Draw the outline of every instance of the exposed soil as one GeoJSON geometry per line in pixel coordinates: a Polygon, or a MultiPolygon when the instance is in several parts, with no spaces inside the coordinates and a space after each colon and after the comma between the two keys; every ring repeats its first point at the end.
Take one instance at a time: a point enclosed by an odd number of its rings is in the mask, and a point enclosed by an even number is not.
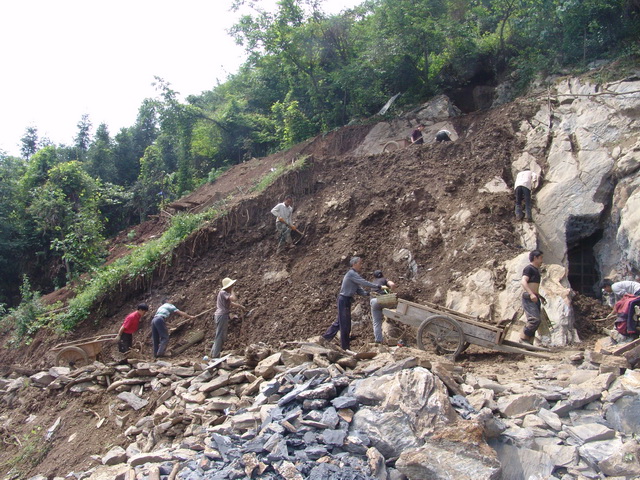
{"type": "MultiPolygon", "coordinates": [[[[195,315],[215,307],[215,297],[225,276],[237,279],[237,297],[251,312],[231,323],[225,349],[241,349],[252,343],[263,342],[274,346],[322,333],[336,316],[335,300],[352,254],[364,257],[367,278],[377,268],[399,285],[399,296],[410,300],[442,302],[441,291],[457,285],[458,279],[480,266],[498,267],[500,261],[523,252],[512,220],[512,194],[479,194],[478,189],[496,176],[511,184],[510,163],[522,150],[523,140],[518,133],[519,124],[538,110],[534,103],[517,102],[491,111],[463,116],[453,120],[460,139],[449,143],[411,147],[378,156],[356,157],[349,153],[363,141],[371,126],[347,127],[298,145],[289,151],[237,165],[218,179],[172,205],[161,215],[119,235],[112,244],[109,261],[127,253],[130,247],[161,235],[176,211],[200,211],[215,204],[229,212],[190,237],[151,279],[142,279],[107,300],[69,338],[58,338],[49,331],[41,331],[28,348],[1,350],[3,373],[17,366],[29,370],[43,369],[53,364],[50,348],[58,342],[116,332],[125,316],[141,301],[149,303],[153,312],[165,294],[182,310],[195,315]],[[269,210],[288,193],[295,194],[295,223],[307,233],[297,246],[277,256],[274,220],[269,210]],[[259,194],[251,190],[273,167],[308,155],[308,168],[287,175],[259,194]],[[446,223],[446,235],[431,235],[426,242],[417,232],[429,223],[446,223]],[[470,210],[470,222],[457,224],[450,217],[462,209],[470,210]],[[410,269],[409,254],[418,271],[410,269]]],[[[78,432],[73,448],[57,443],[46,456],[47,471],[61,475],[88,467],[90,454],[104,453],[109,445],[125,443],[119,428],[94,429],[97,416],[106,416],[111,395],[83,394],[50,395],[32,388],[15,406],[0,405],[0,415],[25,418],[32,413],[39,415],[38,424],[52,424],[59,415],[78,432]]],[[[170,349],[179,345],[190,330],[205,330],[206,340],[171,361],[194,360],[209,351],[213,336],[213,314],[209,311],[172,336],[170,349]]],[[[464,367],[491,370],[498,364],[515,365],[522,356],[499,354],[472,347],[460,358],[464,367]]],[[[580,334],[587,336],[597,332],[590,322],[605,315],[592,299],[577,297],[580,334]]],[[[359,299],[354,308],[355,351],[374,339],[369,322],[357,312],[369,313],[366,299],[359,299]]],[[[141,343],[141,357],[152,359],[149,316],[143,320],[135,339],[141,343]]],[[[0,464],[15,455],[15,446],[0,454],[0,464]]],[[[69,297],[65,290],[47,296],[50,301],[69,297]]],[[[172,318],[169,327],[182,319],[172,318]]],[[[415,337],[408,334],[405,338],[411,343],[415,337]]]]}

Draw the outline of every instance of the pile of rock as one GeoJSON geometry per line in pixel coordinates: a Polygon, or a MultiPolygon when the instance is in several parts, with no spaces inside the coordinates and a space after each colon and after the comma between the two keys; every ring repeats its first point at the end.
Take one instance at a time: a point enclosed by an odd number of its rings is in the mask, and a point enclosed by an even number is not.
{"type": "MultiPolygon", "coordinates": [[[[551,366],[530,361],[533,372],[526,381],[514,383],[499,375],[480,377],[414,349],[377,347],[377,351],[352,355],[326,343],[308,341],[274,353],[261,345],[249,347],[244,356],[230,355],[209,364],[173,364],[162,362],[106,366],[97,363],[73,372],[58,368],[31,376],[31,385],[52,390],[111,391],[121,402],[113,404],[109,419],[122,427],[131,441],[97,457],[102,465],[67,478],[115,479],[236,479],[240,478],[291,479],[313,478],[358,479],[529,479],[634,478],[640,475],[640,448],[633,436],[640,425],[640,372],[629,369],[625,358],[590,352],[551,366]]],[[[25,377],[0,380],[3,399],[9,402],[25,384],[25,377]]]]}

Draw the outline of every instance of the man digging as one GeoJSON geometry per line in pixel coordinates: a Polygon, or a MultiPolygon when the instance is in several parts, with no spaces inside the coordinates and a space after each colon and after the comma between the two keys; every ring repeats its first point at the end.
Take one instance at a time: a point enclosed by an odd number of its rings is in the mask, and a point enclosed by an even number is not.
{"type": "Polygon", "coordinates": [[[293,223],[292,224],[293,204],[293,198],[291,195],[287,195],[283,202],[277,204],[270,212],[276,217],[276,230],[278,234],[278,244],[276,253],[279,253],[283,244],[285,244],[289,247],[292,247],[291,231],[293,223]]]}

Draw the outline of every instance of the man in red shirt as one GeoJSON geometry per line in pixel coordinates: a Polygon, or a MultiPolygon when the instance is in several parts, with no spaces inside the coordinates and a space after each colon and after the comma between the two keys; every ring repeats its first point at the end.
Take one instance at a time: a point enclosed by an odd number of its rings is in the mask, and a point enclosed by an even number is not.
{"type": "Polygon", "coordinates": [[[139,323],[142,318],[148,312],[149,308],[147,304],[142,303],[137,306],[137,310],[129,314],[125,319],[120,329],[116,338],[119,341],[118,348],[121,353],[125,353],[129,351],[133,343],[133,335],[139,328],[139,323]]]}

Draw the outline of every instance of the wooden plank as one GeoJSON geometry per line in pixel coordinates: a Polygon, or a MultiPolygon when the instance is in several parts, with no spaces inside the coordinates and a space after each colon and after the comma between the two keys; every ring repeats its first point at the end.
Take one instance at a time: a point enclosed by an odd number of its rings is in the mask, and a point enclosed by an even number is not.
{"type": "Polygon", "coordinates": [[[548,359],[552,356],[545,354],[527,350],[523,347],[518,347],[501,344],[495,344],[488,342],[484,342],[480,343],[474,343],[479,346],[502,352],[509,353],[514,353],[527,355],[536,357],[548,359]]]}
{"type": "Polygon", "coordinates": [[[505,341],[501,343],[504,345],[518,348],[522,348],[533,351],[548,352],[550,351],[547,348],[521,343],[505,340],[505,341]]]}
{"type": "Polygon", "coordinates": [[[640,345],[637,345],[637,346],[623,353],[622,356],[626,358],[629,364],[634,369],[637,363],[640,359],[640,345]]]}
{"type": "Polygon", "coordinates": [[[617,348],[612,348],[606,349],[613,355],[621,355],[626,352],[631,350],[638,346],[640,346],[640,338],[635,340],[628,343],[626,343],[621,346],[617,348]]]}
{"type": "Polygon", "coordinates": [[[422,323],[423,319],[418,319],[404,315],[398,313],[392,310],[387,309],[383,309],[383,315],[388,318],[413,327],[418,328],[421,323],[422,323]]]}

